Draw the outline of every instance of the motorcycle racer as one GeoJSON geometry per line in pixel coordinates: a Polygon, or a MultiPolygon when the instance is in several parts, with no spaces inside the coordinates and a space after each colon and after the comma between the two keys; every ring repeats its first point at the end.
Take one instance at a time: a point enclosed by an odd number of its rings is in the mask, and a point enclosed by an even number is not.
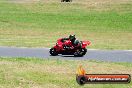
{"type": "Polygon", "coordinates": [[[80,47],[81,49],[81,44],[79,40],[76,39],[75,35],[69,35],[69,38],[62,38],[62,42],[64,42],[65,48],[66,49],[73,49],[77,47],[80,47]],[[65,44],[66,39],[67,40],[70,40],[71,42],[71,44],[67,44],[69,45],[65,44]]]}
{"type": "Polygon", "coordinates": [[[58,39],[56,45],[51,48],[49,52],[52,56],[57,56],[58,54],[67,55],[74,55],[76,57],[81,57],[85,55],[87,51],[86,47],[89,45],[90,45],[90,41],[80,41],[76,39],[75,35],[71,35],[67,38],[62,38],[58,39]]]}

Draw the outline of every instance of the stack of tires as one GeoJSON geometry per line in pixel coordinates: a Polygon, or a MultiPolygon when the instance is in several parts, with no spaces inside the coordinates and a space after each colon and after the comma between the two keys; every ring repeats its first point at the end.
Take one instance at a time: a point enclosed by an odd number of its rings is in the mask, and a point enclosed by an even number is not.
{"type": "Polygon", "coordinates": [[[72,0],[61,0],[61,2],[72,2],[72,0]]]}

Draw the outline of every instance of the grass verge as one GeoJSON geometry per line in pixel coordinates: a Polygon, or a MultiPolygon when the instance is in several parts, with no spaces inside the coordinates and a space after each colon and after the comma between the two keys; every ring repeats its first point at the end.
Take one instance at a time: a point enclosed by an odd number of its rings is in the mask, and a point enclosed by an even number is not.
{"type": "Polygon", "coordinates": [[[0,87],[3,88],[81,88],[79,87],[88,88],[130,88],[132,87],[132,83],[128,84],[90,84],[82,86],[79,86],[76,82],[75,78],[76,74],[76,70],[79,65],[82,64],[84,69],[89,73],[96,74],[94,73],[104,74],[102,73],[113,74],[111,73],[117,74],[124,73],[131,74],[132,76],[132,63],[118,63],[108,62],[104,62],[89,60],[67,60],[57,59],[53,59],[47,58],[49,59],[30,58],[9,58],[1,57],[0,60],[0,87]]]}
{"type": "Polygon", "coordinates": [[[55,0],[55,2],[50,1],[46,2],[44,2],[48,0],[42,0],[38,2],[21,3],[14,3],[14,1],[18,2],[16,1],[18,0],[14,0],[11,2],[12,0],[2,0],[0,3],[1,8],[0,9],[0,45],[3,46],[34,47],[49,47],[53,46],[58,38],[62,37],[66,37],[70,34],[76,34],[77,37],[81,40],[89,40],[93,43],[92,44],[89,48],[106,49],[132,49],[132,14],[132,4],[131,0],[84,0],[80,2],[77,0],[71,3],[60,3],[59,1],[55,0]]]}

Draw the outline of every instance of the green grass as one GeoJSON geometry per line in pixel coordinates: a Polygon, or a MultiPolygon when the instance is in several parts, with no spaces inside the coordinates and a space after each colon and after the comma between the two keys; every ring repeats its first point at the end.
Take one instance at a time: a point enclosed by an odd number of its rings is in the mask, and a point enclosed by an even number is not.
{"type": "Polygon", "coordinates": [[[76,0],[72,3],[60,3],[55,0],[54,2],[50,1],[46,2],[46,3],[42,1],[38,2],[22,3],[13,3],[3,0],[2,1],[4,2],[0,2],[0,45],[3,46],[31,47],[49,47],[53,46],[58,38],[62,37],[66,37],[70,34],[76,34],[77,37],[81,40],[89,40],[93,43],[92,44],[89,48],[106,49],[132,49],[132,8],[132,4],[131,0],[124,1],[120,0],[114,0],[109,2],[105,1],[87,0],[80,2],[76,0]]]}
{"type": "Polygon", "coordinates": [[[88,88],[125,88],[132,87],[132,83],[128,84],[89,84],[82,86],[78,85],[76,82],[76,71],[78,66],[82,64],[87,73],[92,74],[113,74],[121,74],[125,73],[130,74],[132,75],[132,63],[121,63],[105,62],[89,60],[71,60],[53,59],[48,59],[30,58],[9,58],[1,57],[0,60],[0,87],[3,88],[63,88],[81,88],[79,87],[88,88]]]}

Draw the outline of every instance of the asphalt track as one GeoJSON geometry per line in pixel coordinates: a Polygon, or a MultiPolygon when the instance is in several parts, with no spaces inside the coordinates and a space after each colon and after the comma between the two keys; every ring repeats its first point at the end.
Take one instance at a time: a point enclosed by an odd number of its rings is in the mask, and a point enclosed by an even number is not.
{"type": "Polygon", "coordinates": [[[47,48],[25,48],[9,47],[2,47],[4,46],[0,47],[0,57],[31,57],[44,58],[48,58],[52,59],[57,58],[68,59],[79,60],[77,59],[81,60],[81,59],[85,60],[83,59],[92,60],[105,61],[120,62],[132,62],[132,50],[99,50],[89,49],[87,53],[84,57],[80,57],[66,56],[62,55],[56,56],[50,56],[49,51],[49,49],[47,48]]]}

